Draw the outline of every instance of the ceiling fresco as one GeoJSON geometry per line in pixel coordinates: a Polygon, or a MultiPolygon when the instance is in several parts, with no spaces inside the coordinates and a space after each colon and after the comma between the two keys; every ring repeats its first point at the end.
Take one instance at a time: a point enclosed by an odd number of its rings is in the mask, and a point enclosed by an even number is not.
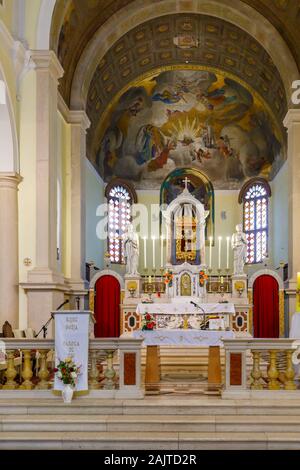
{"type": "MultiPolygon", "coordinates": [[[[51,48],[57,53],[65,72],[65,74],[60,83],[60,91],[64,98],[67,104],[69,104],[71,84],[75,69],[81,55],[85,47],[92,38],[96,31],[116,12],[132,3],[135,0],[57,0],[52,20],[51,39],[51,48]]],[[[300,30],[299,26],[300,16],[300,0],[241,0],[241,3],[245,3],[254,8],[271,22],[277,29],[285,40],[294,56],[300,71],[300,30]]],[[[161,0],[153,0],[159,4],[161,0]]]]}
{"type": "Polygon", "coordinates": [[[108,182],[115,177],[121,177],[135,183],[136,188],[158,188],[169,173],[179,168],[188,166],[204,172],[213,183],[215,188],[232,189],[240,187],[244,180],[250,177],[261,176],[271,180],[280,167],[284,158],[282,137],[261,99],[240,83],[224,74],[211,72],[207,70],[183,70],[164,71],[148,77],[128,89],[111,108],[109,116],[106,120],[94,163],[104,181],[108,182]]]}

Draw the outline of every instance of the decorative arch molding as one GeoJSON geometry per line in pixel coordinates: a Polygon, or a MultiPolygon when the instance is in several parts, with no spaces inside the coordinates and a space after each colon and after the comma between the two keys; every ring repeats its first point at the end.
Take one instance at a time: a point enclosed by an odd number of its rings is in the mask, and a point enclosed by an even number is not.
{"type": "Polygon", "coordinates": [[[269,269],[261,269],[254,273],[250,278],[248,284],[248,289],[253,289],[253,286],[257,278],[263,275],[268,275],[276,279],[277,283],[278,281],[279,290],[284,290],[284,283],[282,279],[276,271],[269,269]]]}
{"type": "Polygon", "coordinates": [[[90,84],[97,66],[104,55],[124,34],[148,20],[176,13],[196,13],[214,16],[229,22],[249,33],[252,37],[259,41],[271,57],[280,74],[284,84],[287,100],[289,104],[291,97],[290,89],[292,81],[298,79],[298,69],[291,52],[286,43],[278,31],[266,18],[251,7],[237,0],[231,0],[229,7],[227,0],[213,0],[209,2],[189,2],[187,7],[187,2],[175,0],[165,0],[159,5],[151,0],[136,0],[113,15],[105,24],[100,27],[88,44],[77,65],[73,79],[70,103],[72,108],[76,109],[85,105],[90,84]],[[116,30],[115,24],[119,24],[116,30]],[[276,41],[276,48],[273,47],[276,41]],[[126,9],[126,15],[123,14],[126,9]]]}
{"type": "Polygon", "coordinates": [[[41,3],[38,18],[36,36],[36,49],[41,50],[50,50],[50,34],[51,30],[52,18],[54,10],[56,4],[56,0],[42,0],[41,3]]]}
{"type": "Polygon", "coordinates": [[[132,202],[136,204],[138,200],[137,195],[135,189],[131,184],[124,180],[120,178],[115,178],[112,180],[106,185],[105,190],[105,197],[108,198],[110,190],[117,185],[122,186],[128,191],[132,198],[132,202]]]}
{"type": "Polygon", "coordinates": [[[267,193],[267,197],[271,197],[272,193],[271,188],[268,182],[268,181],[263,178],[258,177],[252,178],[245,183],[242,187],[239,193],[238,201],[240,205],[243,202],[245,195],[250,187],[254,185],[255,184],[259,184],[263,185],[267,193]]]}
{"type": "Polygon", "coordinates": [[[112,270],[108,269],[106,269],[96,273],[92,278],[90,282],[89,289],[92,290],[90,289],[94,290],[96,282],[102,277],[108,275],[113,277],[117,279],[120,285],[121,289],[124,289],[124,281],[121,275],[112,270]]]}
{"type": "Polygon", "coordinates": [[[9,90],[4,73],[0,63],[0,86],[2,90],[2,103],[0,100],[0,116],[1,126],[0,133],[1,149],[0,172],[17,173],[19,172],[19,147],[18,142],[16,122],[9,90]]]}

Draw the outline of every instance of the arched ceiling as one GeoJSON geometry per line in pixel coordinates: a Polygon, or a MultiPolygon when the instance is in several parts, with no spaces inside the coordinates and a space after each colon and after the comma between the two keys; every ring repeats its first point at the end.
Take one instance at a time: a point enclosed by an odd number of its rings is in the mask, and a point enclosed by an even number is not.
{"type": "Polygon", "coordinates": [[[195,65],[223,71],[232,74],[245,82],[265,100],[273,110],[275,116],[282,120],[286,112],[286,104],[284,88],[279,74],[272,60],[261,45],[248,34],[235,26],[218,18],[202,15],[175,14],[166,16],[149,21],[135,28],[121,38],[100,61],[90,85],[86,107],[87,113],[91,121],[91,126],[89,134],[95,136],[94,129],[98,124],[104,111],[119,92],[135,79],[152,70],[166,66],[184,64],[188,62],[189,66],[195,65]],[[186,49],[177,48],[173,41],[176,35],[185,33],[193,35],[199,42],[197,47],[186,49]]]}
{"type": "MultiPolygon", "coordinates": [[[[269,54],[259,41],[261,35],[256,33],[256,39],[243,29],[224,19],[206,14],[186,13],[166,14],[147,20],[141,20],[135,28],[130,21],[125,33],[119,32],[106,49],[106,53],[101,51],[101,42],[94,41],[95,35],[120,14],[126,19],[126,6],[134,2],[143,5],[137,0],[57,0],[52,20],[51,37],[51,47],[57,54],[66,73],[60,82],[60,91],[66,103],[70,105],[71,92],[78,80],[72,78],[78,73],[89,78],[84,88],[85,92],[84,102],[91,124],[87,137],[87,155],[106,182],[113,176],[125,176],[127,169],[123,165],[121,173],[116,161],[130,149],[131,163],[135,165],[137,187],[143,187],[145,182],[153,188],[153,169],[150,163],[142,162],[143,156],[139,148],[141,135],[132,117],[144,115],[145,120],[143,133],[150,130],[152,140],[156,132],[157,147],[167,149],[167,142],[172,133],[170,156],[173,163],[175,152],[192,139],[202,156],[197,157],[200,165],[210,166],[212,177],[221,188],[238,187],[245,178],[255,175],[261,175],[272,179],[284,160],[285,142],[282,130],[282,121],[287,109],[287,93],[290,85],[283,81],[270,55],[270,44],[273,36],[263,31],[261,37],[267,38],[269,54]],[[175,119],[179,127],[185,122],[191,127],[195,121],[199,123],[197,132],[192,138],[185,135],[180,138],[168,130],[166,123],[157,124],[161,120],[151,114],[159,110],[170,124],[175,119]],[[225,180],[212,164],[213,160],[221,165],[227,151],[234,160],[233,183],[227,179],[229,172],[225,169],[225,180]],[[98,44],[95,52],[97,63],[93,62],[90,75],[78,64],[91,44],[98,44]],[[204,145],[205,133],[211,130],[215,133],[214,151],[204,145]],[[193,45],[186,48],[178,47],[175,39],[179,37],[192,39],[193,45]],[[163,93],[171,93],[170,109],[163,109],[163,93]],[[241,155],[234,142],[242,144],[246,139],[247,143],[241,155]],[[134,132],[135,145],[131,138],[126,140],[126,132],[134,132]],[[233,113],[234,118],[231,123],[223,113],[233,113]],[[143,171],[135,164],[138,152],[143,171]],[[113,164],[109,156],[113,154],[109,148],[114,140],[113,164]],[[210,77],[205,83],[205,71],[210,77]],[[195,78],[198,89],[191,83],[195,78]],[[186,99],[191,106],[183,106],[186,99]],[[222,138],[227,142],[224,148],[222,138]],[[179,86],[181,95],[176,93],[179,86]],[[194,95],[189,102],[189,94],[194,95]],[[110,173],[112,166],[116,172],[110,173]]],[[[274,25],[274,36],[283,37],[300,70],[300,51],[296,47],[300,42],[300,29],[296,26],[300,18],[300,0],[234,0],[236,4],[254,8],[274,25]]],[[[156,177],[154,186],[158,187],[161,176],[167,168],[163,164],[163,171],[155,167],[156,177]]],[[[214,0],[215,4],[224,6],[225,0],[214,0]]],[[[166,0],[153,0],[153,4],[163,4],[166,0]]],[[[284,43],[289,61],[294,61],[284,43]]],[[[286,69],[281,64],[279,68],[283,77],[286,69]]],[[[116,19],[116,34],[119,24],[116,19]]]]}
{"type": "MultiPolygon", "coordinates": [[[[68,105],[69,104],[72,81],[75,69],[81,55],[85,47],[92,38],[96,31],[112,16],[121,9],[129,5],[133,0],[57,0],[52,20],[51,39],[51,47],[58,55],[65,72],[65,74],[60,84],[60,91],[68,105]]],[[[269,20],[282,36],[286,42],[300,70],[300,30],[299,26],[300,16],[300,0],[241,0],[241,3],[245,3],[254,8],[269,20]]],[[[153,0],[153,3],[160,3],[164,0],[153,0]]]]}

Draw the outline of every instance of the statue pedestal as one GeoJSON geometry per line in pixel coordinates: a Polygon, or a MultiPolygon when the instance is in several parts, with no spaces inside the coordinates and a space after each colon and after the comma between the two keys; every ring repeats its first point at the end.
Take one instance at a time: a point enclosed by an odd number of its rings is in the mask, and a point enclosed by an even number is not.
{"type": "Polygon", "coordinates": [[[236,298],[247,298],[247,293],[248,295],[247,288],[247,275],[245,274],[240,274],[238,275],[233,275],[232,278],[232,296],[236,298]]]}
{"type": "Polygon", "coordinates": [[[139,299],[142,291],[142,277],[138,274],[135,275],[125,274],[125,299],[139,299]]]}

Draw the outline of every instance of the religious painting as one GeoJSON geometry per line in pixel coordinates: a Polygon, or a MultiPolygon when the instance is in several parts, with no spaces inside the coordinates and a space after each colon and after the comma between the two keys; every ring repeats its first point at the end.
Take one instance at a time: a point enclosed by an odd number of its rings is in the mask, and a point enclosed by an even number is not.
{"type": "Polygon", "coordinates": [[[208,71],[187,69],[180,70],[174,69],[149,76],[137,82],[124,93],[111,107],[104,125],[99,143],[96,164],[103,179],[108,182],[114,177],[120,177],[135,183],[136,188],[157,189],[169,173],[179,168],[189,166],[202,172],[212,181],[216,189],[237,189],[248,178],[256,176],[273,179],[283,162],[283,139],[272,118],[269,111],[257,95],[240,83],[223,74],[208,71]]]}
{"type": "Polygon", "coordinates": [[[184,273],[181,277],[180,282],[180,295],[183,296],[191,296],[191,278],[189,274],[188,273],[184,273]]]}

